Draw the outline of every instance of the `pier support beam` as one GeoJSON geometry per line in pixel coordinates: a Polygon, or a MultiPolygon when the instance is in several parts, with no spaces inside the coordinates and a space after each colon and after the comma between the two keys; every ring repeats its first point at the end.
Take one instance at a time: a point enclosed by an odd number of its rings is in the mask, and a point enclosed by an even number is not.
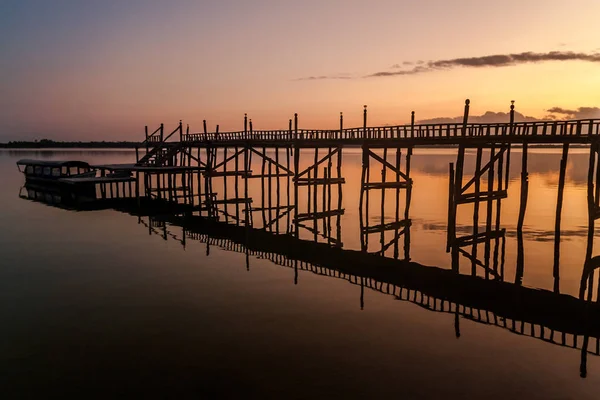
{"type": "Polygon", "coordinates": [[[476,154],[475,166],[472,178],[463,186],[463,181],[466,146],[460,145],[455,171],[454,164],[450,164],[450,171],[448,213],[447,252],[452,252],[453,268],[458,271],[460,254],[470,261],[472,275],[476,275],[478,268],[482,269],[486,280],[491,276],[495,279],[503,279],[503,262],[499,262],[498,258],[500,251],[502,261],[504,257],[505,239],[505,230],[500,227],[501,200],[507,197],[510,144],[496,145],[492,144],[475,146],[476,154]],[[457,215],[459,205],[469,205],[473,204],[472,233],[468,235],[457,236],[457,215]],[[480,217],[479,213],[482,202],[485,207],[485,226],[480,228],[480,217]],[[483,262],[478,256],[478,245],[484,243],[484,251],[483,262]],[[484,149],[488,153],[489,161],[483,165],[484,149]],[[463,248],[470,247],[470,252],[463,248]],[[494,245],[492,253],[492,242],[494,245]]]}
{"type": "Polygon", "coordinates": [[[402,148],[390,148],[384,147],[379,155],[366,145],[362,146],[362,161],[361,188],[359,209],[361,236],[361,247],[363,251],[367,252],[369,248],[369,236],[376,233],[379,237],[380,248],[376,251],[383,256],[389,248],[393,248],[393,257],[399,259],[399,238],[404,237],[404,259],[410,260],[410,231],[411,221],[409,217],[409,212],[412,193],[412,180],[410,176],[410,166],[412,154],[412,147],[405,148],[406,153],[404,169],[402,163],[402,148]],[[370,225],[370,200],[373,190],[380,196],[379,212],[380,216],[380,224],[370,225]],[[371,182],[371,160],[381,166],[381,179],[376,182],[371,182]],[[405,189],[404,213],[400,214],[400,192],[405,189]],[[393,190],[395,197],[393,202],[386,201],[386,194],[387,190],[393,190]],[[386,207],[386,203],[394,205],[393,209],[386,207]],[[395,216],[392,221],[388,222],[391,215],[395,216]],[[394,151],[393,155],[388,154],[390,150],[394,151]],[[391,232],[391,238],[387,234],[391,232]]]}
{"type": "Polygon", "coordinates": [[[316,147],[306,148],[295,147],[294,154],[294,172],[295,213],[294,217],[295,233],[299,238],[300,228],[310,233],[314,241],[322,240],[334,246],[342,247],[341,232],[341,217],[344,213],[342,198],[342,185],[346,182],[342,175],[342,145],[323,148],[316,147]],[[308,166],[300,169],[300,157],[301,151],[312,159],[308,166]],[[332,221],[335,217],[335,230],[332,221]],[[302,199],[306,192],[306,200],[302,199]]]}

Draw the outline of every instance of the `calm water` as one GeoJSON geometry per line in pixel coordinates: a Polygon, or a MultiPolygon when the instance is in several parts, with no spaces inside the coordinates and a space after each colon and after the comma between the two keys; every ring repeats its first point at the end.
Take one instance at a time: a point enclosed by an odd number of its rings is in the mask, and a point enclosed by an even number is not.
{"type": "MultiPolygon", "coordinates": [[[[147,228],[150,220],[111,210],[73,212],[18,198],[23,179],[14,162],[21,158],[77,159],[95,163],[129,163],[135,156],[132,151],[0,152],[0,172],[3,179],[0,194],[0,255],[1,337],[0,344],[1,392],[4,398],[45,398],[55,394],[89,397],[133,397],[141,394],[169,398],[222,398],[248,396],[271,398],[384,398],[460,398],[597,399],[600,388],[600,356],[588,355],[586,379],[578,376],[582,352],[460,317],[460,339],[455,336],[455,314],[435,312],[394,296],[366,289],[361,303],[361,287],[341,279],[300,271],[295,285],[294,270],[251,255],[247,266],[246,255],[212,246],[190,239],[182,246],[182,228],[169,225],[167,239],[147,228]]],[[[413,155],[410,259],[421,264],[450,269],[450,257],[445,251],[447,211],[448,163],[456,160],[455,150],[417,149],[413,155]]],[[[525,263],[523,286],[553,290],[554,219],[560,150],[535,149],[529,155],[530,188],[525,225],[525,263]]],[[[586,247],[587,219],[586,189],[588,150],[572,149],[569,158],[562,223],[560,291],[577,297],[586,247]]],[[[341,238],[344,248],[360,250],[359,201],[361,150],[350,149],[344,152],[343,174],[345,178],[341,238]]],[[[503,200],[501,226],[506,228],[505,281],[515,281],[517,240],[515,234],[519,203],[520,154],[514,150],[508,199],[503,200]]],[[[380,203],[373,195],[369,218],[379,221],[380,203]]],[[[458,219],[461,226],[468,226],[472,213],[464,206],[458,219]]],[[[385,205],[385,221],[395,212],[391,200],[385,205]]],[[[463,258],[460,272],[467,273],[471,264],[463,258]]],[[[368,239],[376,251],[379,238],[368,239]]],[[[300,235],[310,239],[310,231],[300,235]]]]}

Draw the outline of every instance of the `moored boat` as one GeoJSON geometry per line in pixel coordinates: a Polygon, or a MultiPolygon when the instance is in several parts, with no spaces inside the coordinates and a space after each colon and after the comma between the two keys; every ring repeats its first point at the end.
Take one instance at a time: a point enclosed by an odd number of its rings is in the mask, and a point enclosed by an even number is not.
{"type": "Polygon", "coordinates": [[[16,162],[20,172],[24,173],[25,177],[27,181],[43,183],[53,183],[57,182],[62,178],[89,177],[95,177],[96,171],[88,163],[81,161],[51,161],[39,160],[23,159],[16,162]]]}

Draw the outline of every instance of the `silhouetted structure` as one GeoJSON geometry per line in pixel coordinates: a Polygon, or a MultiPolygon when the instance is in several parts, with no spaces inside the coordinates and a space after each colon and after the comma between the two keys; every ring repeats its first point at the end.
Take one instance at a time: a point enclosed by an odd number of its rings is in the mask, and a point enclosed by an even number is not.
{"type": "Polygon", "coordinates": [[[339,130],[300,130],[296,114],[285,131],[253,131],[252,121],[245,116],[243,132],[208,132],[205,121],[203,133],[184,133],[182,123],[165,137],[163,125],[145,137],[143,156],[137,150],[136,164],[96,165],[102,176],[93,178],[101,187],[82,199],[74,192],[27,185],[23,197],[73,209],[115,208],[135,215],[152,217],[145,223],[149,233],[177,240],[185,247],[187,239],[204,241],[208,255],[211,245],[246,254],[247,269],[253,254],[294,270],[294,283],[298,283],[299,269],[341,278],[361,287],[360,304],[364,306],[364,288],[370,288],[435,311],[455,314],[455,336],[460,337],[460,317],[498,326],[560,345],[582,349],[581,376],[585,376],[587,352],[600,356],[600,295],[600,284],[594,300],[594,271],[600,264],[600,256],[593,256],[594,225],[600,214],[600,120],[514,122],[514,104],[507,124],[468,124],[469,103],[467,99],[462,124],[415,125],[413,112],[410,125],[368,128],[366,107],[363,111],[363,128],[344,129],[341,113],[339,130]],[[452,269],[444,269],[413,263],[410,257],[410,209],[412,193],[411,158],[416,145],[457,145],[457,160],[449,166],[447,251],[452,253],[452,269]],[[529,289],[520,285],[525,274],[523,232],[528,194],[528,143],[563,143],[555,229],[554,291],[529,289]],[[569,143],[591,143],[588,177],[588,243],[579,299],[560,293],[560,225],[569,143]],[[361,145],[362,163],[359,204],[361,251],[343,249],[341,219],[344,215],[342,156],[345,145],[361,145]],[[519,216],[517,226],[517,265],[514,283],[505,281],[504,260],[506,231],[500,221],[502,201],[508,194],[511,145],[522,144],[519,216]],[[107,177],[128,177],[129,192],[107,192],[107,177]],[[457,211],[472,204],[472,226],[457,228],[457,211]],[[465,153],[469,148],[476,153],[474,171],[465,168],[465,153]],[[463,274],[459,266],[461,255],[471,266],[468,274],[463,274]],[[171,226],[181,226],[182,234],[171,233],[171,226]],[[373,246],[372,236],[377,236],[379,246],[373,246]],[[177,133],[179,142],[167,141],[177,133]],[[590,339],[597,344],[590,351],[590,339]]]}

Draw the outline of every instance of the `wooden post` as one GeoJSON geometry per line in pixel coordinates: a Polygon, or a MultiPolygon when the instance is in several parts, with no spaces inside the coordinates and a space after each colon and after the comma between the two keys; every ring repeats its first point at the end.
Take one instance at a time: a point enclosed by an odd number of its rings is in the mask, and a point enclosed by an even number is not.
{"type": "Polygon", "coordinates": [[[527,142],[524,142],[522,150],[522,163],[520,207],[517,228],[517,259],[515,283],[521,285],[524,272],[524,252],[523,231],[524,219],[526,210],[528,194],[528,184],[527,161],[527,142]]]}
{"type": "Polygon", "coordinates": [[[453,219],[452,224],[454,228],[452,232],[454,236],[451,239],[451,244],[455,243],[456,237],[456,232],[455,228],[457,212],[458,203],[462,196],[462,188],[463,172],[465,152],[465,148],[463,144],[460,143],[458,153],[456,167],[454,182],[453,209],[452,215],[453,219]]]}
{"type": "MultiPolygon", "coordinates": [[[[238,173],[240,172],[239,167],[239,157],[238,148],[237,146],[233,148],[235,153],[234,166],[235,172],[238,173]]],[[[240,177],[237,175],[234,176],[235,183],[234,188],[235,194],[235,198],[239,200],[239,181],[240,177]]],[[[235,209],[236,225],[240,224],[239,208],[239,203],[235,203],[235,209]]],[[[247,197],[243,200],[247,201],[247,197]]]]}
{"type": "Polygon", "coordinates": [[[207,135],[207,125],[206,120],[203,120],[203,127],[204,135],[207,135]]]}
{"type": "Polygon", "coordinates": [[[415,111],[412,111],[411,114],[411,137],[415,138],[414,137],[414,133],[415,121],[415,111]]]}
{"type": "Polygon", "coordinates": [[[164,125],[165,124],[161,123],[160,128],[160,140],[162,143],[164,136],[164,125]]]}
{"type": "Polygon", "coordinates": [[[517,228],[518,230],[522,230],[523,226],[527,203],[528,191],[528,175],[527,166],[528,148],[528,143],[524,141],[522,149],[522,162],[521,185],[521,202],[518,221],[517,228]]]}
{"type": "MultiPolygon", "coordinates": [[[[588,262],[592,257],[595,226],[595,212],[594,189],[594,183],[593,179],[596,160],[598,149],[598,142],[594,141],[590,147],[589,165],[587,182],[588,184],[587,196],[588,206],[588,232],[586,254],[583,275],[588,277],[588,300],[591,300],[592,296],[593,286],[594,272],[593,270],[587,271],[588,262]]],[[[585,290],[584,282],[583,281],[581,290],[585,290]]]]}
{"type": "MultiPolygon", "coordinates": [[[[294,155],[294,175],[295,173],[294,180],[294,229],[295,237],[299,239],[299,227],[297,219],[298,213],[298,179],[300,170],[299,165],[300,149],[295,142],[294,155]]],[[[295,114],[295,118],[296,122],[295,124],[296,134],[297,138],[297,114],[295,114]]]]}
{"type": "MultiPolygon", "coordinates": [[[[294,115],[294,125],[295,139],[298,140],[298,115],[296,112],[294,115]]],[[[299,172],[298,168],[295,172],[296,174],[299,172]]],[[[296,148],[296,152],[298,150],[297,146],[296,148]]]]}
{"type": "Polygon", "coordinates": [[[455,233],[455,216],[453,215],[454,209],[454,201],[453,197],[454,191],[454,163],[449,163],[449,175],[448,208],[447,238],[446,252],[450,252],[455,233]]]}
{"type": "Polygon", "coordinates": [[[364,105],[363,116],[363,138],[368,138],[367,131],[367,105],[364,105]]]}
{"type": "MultiPolygon", "coordinates": [[[[223,197],[224,201],[223,206],[225,217],[225,222],[228,223],[229,217],[228,206],[229,204],[227,203],[228,197],[227,183],[228,179],[227,174],[227,148],[226,145],[223,149],[223,197]]],[[[217,127],[217,131],[218,133],[218,129],[217,127]]]]}
{"type": "Polygon", "coordinates": [[[279,224],[280,202],[280,175],[279,152],[279,148],[275,146],[275,168],[276,190],[276,209],[275,213],[276,223],[276,233],[279,234],[279,224]]]}
{"type": "Polygon", "coordinates": [[[513,135],[514,123],[514,116],[515,112],[514,109],[514,100],[511,101],[510,112],[509,133],[509,135],[513,135]]]}
{"type": "Polygon", "coordinates": [[[248,194],[248,188],[249,174],[250,168],[248,155],[250,151],[248,147],[245,147],[244,154],[244,165],[246,176],[245,175],[244,185],[245,211],[245,225],[248,229],[245,231],[248,232],[249,227],[249,223],[251,215],[251,211],[248,194]]]}
{"type": "Polygon", "coordinates": [[[317,242],[317,236],[318,230],[317,219],[318,205],[317,207],[318,193],[318,187],[317,183],[318,175],[318,168],[317,164],[318,160],[318,147],[315,147],[314,166],[314,181],[313,204],[314,210],[313,208],[314,216],[313,220],[314,232],[314,241],[317,242]]]}
{"type": "Polygon", "coordinates": [[[555,226],[554,260],[553,270],[554,284],[554,290],[556,293],[560,293],[559,286],[560,272],[559,267],[560,253],[561,219],[563,199],[568,156],[569,144],[564,142],[562,156],[560,164],[560,168],[558,188],[558,194],[556,211],[555,226]]]}
{"type": "MultiPolygon", "coordinates": [[[[266,229],[267,224],[265,210],[266,206],[265,197],[265,185],[266,163],[266,148],[263,146],[262,150],[261,179],[261,212],[263,224],[262,229],[266,229]]],[[[250,119],[250,127],[252,125],[250,119]]]]}
{"type": "MultiPolygon", "coordinates": [[[[273,182],[272,167],[273,163],[269,160],[268,167],[268,176],[267,180],[268,196],[268,215],[269,231],[272,231],[272,211],[273,207],[272,202],[272,180],[273,182]]],[[[265,151],[265,156],[266,154],[266,148],[265,151]]]]}
{"type": "Polygon", "coordinates": [[[475,172],[476,179],[474,183],[474,192],[475,196],[474,200],[473,223],[473,231],[472,260],[472,275],[476,275],[477,271],[476,272],[477,263],[476,265],[477,253],[477,239],[479,227],[478,224],[479,214],[480,192],[480,184],[481,180],[480,176],[482,155],[482,147],[478,145],[477,150],[475,172]]]}
{"type": "MultiPolygon", "coordinates": [[[[400,217],[399,213],[400,203],[400,176],[399,172],[401,167],[401,153],[400,148],[396,148],[396,155],[395,164],[396,168],[395,177],[396,186],[395,191],[395,218],[394,222],[398,223],[400,217]]],[[[398,240],[394,240],[394,253],[393,255],[396,260],[399,256],[398,240]]],[[[396,239],[398,236],[399,228],[397,224],[394,233],[396,239]]]]}
{"type": "Polygon", "coordinates": [[[411,168],[411,161],[413,149],[412,147],[407,147],[406,166],[406,171],[407,183],[406,196],[405,213],[404,217],[407,221],[409,219],[409,215],[412,195],[412,186],[413,182],[410,176],[411,168]]]}
{"type": "Polygon", "coordinates": [[[381,247],[381,255],[384,256],[385,236],[385,229],[383,229],[385,224],[385,198],[386,190],[385,186],[386,178],[387,166],[385,162],[387,162],[387,154],[388,150],[386,146],[383,150],[383,157],[384,163],[382,163],[382,168],[381,172],[382,178],[381,183],[382,181],[381,198],[381,210],[380,208],[381,214],[380,220],[381,226],[380,241],[381,247]]]}
{"type": "Polygon", "coordinates": [[[174,194],[173,191],[173,174],[169,173],[167,174],[168,184],[168,195],[169,201],[173,201],[174,194]]]}
{"type": "Polygon", "coordinates": [[[361,188],[359,202],[359,208],[363,208],[364,193],[365,189],[366,175],[369,155],[368,154],[368,149],[363,143],[362,150],[362,167],[361,184],[361,188]]]}
{"type": "Polygon", "coordinates": [[[137,202],[137,206],[140,207],[141,203],[140,202],[140,195],[139,184],[140,186],[139,172],[137,171],[135,171],[135,180],[136,178],[135,185],[135,193],[137,202]]]}
{"type": "Polygon", "coordinates": [[[489,236],[492,230],[493,206],[493,202],[492,198],[494,190],[494,181],[495,177],[494,172],[494,164],[495,150],[495,146],[492,144],[490,151],[490,162],[488,172],[488,178],[487,203],[486,226],[486,234],[487,236],[485,242],[485,256],[484,254],[485,261],[484,265],[486,266],[485,273],[486,279],[489,279],[489,270],[491,251],[491,240],[489,236]]]}
{"type": "MultiPolygon", "coordinates": [[[[342,177],[341,166],[342,168],[342,158],[343,148],[340,146],[337,153],[337,177],[340,178],[342,177]]],[[[341,217],[342,216],[338,215],[336,221],[336,227],[337,231],[336,236],[338,240],[338,245],[341,246],[341,217]]],[[[342,191],[342,185],[341,180],[338,184],[338,210],[341,210],[343,205],[342,200],[343,200],[342,191]]]]}
{"type": "MultiPolygon", "coordinates": [[[[365,148],[363,151],[363,157],[366,158],[366,182],[362,183],[365,185],[365,194],[366,198],[365,205],[365,216],[366,226],[369,227],[369,204],[370,192],[369,188],[370,176],[370,158],[369,149],[365,148]]],[[[365,247],[364,251],[368,251],[368,233],[365,237],[365,241],[364,245],[365,247]]]]}
{"type": "Polygon", "coordinates": [[[340,137],[338,138],[342,139],[344,138],[343,135],[343,112],[340,112],[340,137]]]}
{"type": "Polygon", "coordinates": [[[247,113],[245,113],[244,116],[244,137],[247,141],[248,137],[248,122],[247,113]]]}
{"type": "MultiPolygon", "coordinates": [[[[463,119],[462,134],[463,137],[466,136],[468,120],[469,113],[470,101],[469,99],[466,99],[465,103],[463,119]]],[[[461,171],[462,173],[462,169],[461,167],[461,171]]]]}
{"type": "MultiPolygon", "coordinates": [[[[286,234],[290,233],[291,225],[291,218],[290,220],[291,212],[290,208],[291,202],[290,203],[291,185],[291,179],[290,174],[291,168],[290,151],[291,147],[286,147],[286,167],[288,171],[286,171],[286,196],[287,210],[286,208],[287,215],[286,234]]],[[[291,128],[290,130],[290,139],[291,137],[291,128]]],[[[290,121],[290,129],[291,127],[291,119],[290,121]]]]}

